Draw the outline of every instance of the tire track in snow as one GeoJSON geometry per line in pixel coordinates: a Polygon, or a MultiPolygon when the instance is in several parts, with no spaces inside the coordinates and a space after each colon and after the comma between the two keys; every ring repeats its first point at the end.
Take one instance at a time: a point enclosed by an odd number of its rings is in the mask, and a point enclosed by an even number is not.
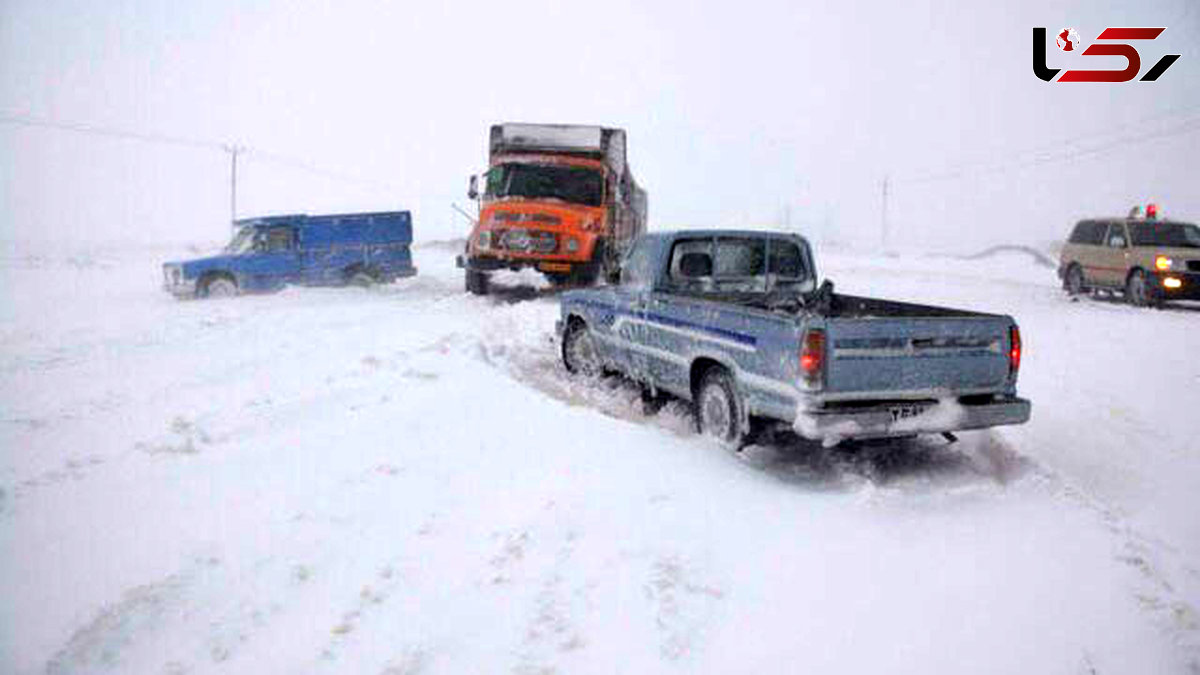
{"type": "MultiPolygon", "coordinates": [[[[963,434],[958,443],[948,447],[926,438],[855,450],[840,448],[822,449],[799,438],[753,446],[735,454],[741,463],[807,489],[846,491],[885,488],[905,494],[991,486],[1001,488],[1029,479],[1045,484],[1043,490],[1062,495],[1066,502],[1093,512],[1114,540],[1114,559],[1131,570],[1140,585],[1134,600],[1185,651],[1191,668],[1200,673],[1200,611],[1171,584],[1166,568],[1176,565],[1182,574],[1198,578],[1200,573],[1180,560],[1164,562],[1172,557],[1169,547],[1138,532],[1112,508],[1073,485],[1060,474],[1011,446],[998,431],[963,434]]],[[[489,313],[477,346],[480,358],[520,382],[569,405],[590,407],[610,417],[639,424],[653,425],[681,436],[694,436],[688,405],[676,401],[654,416],[642,410],[639,386],[620,377],[584,378],[570,375],[560,365],[554,333],[527,327],[550,324],[557,315],[557,304],[539,297],[525,303],[497,306],[489,313]]]]}

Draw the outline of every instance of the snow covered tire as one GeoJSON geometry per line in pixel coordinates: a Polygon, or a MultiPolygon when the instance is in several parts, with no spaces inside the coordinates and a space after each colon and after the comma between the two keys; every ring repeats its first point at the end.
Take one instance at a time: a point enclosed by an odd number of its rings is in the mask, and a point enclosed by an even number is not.
{"type": "Polygon", "coordinates": [[[740,448],[745,438],[743,426],[743,405],[732,377],[728,371],[721,367],[711,367],[703,376],[697,388],[693,408],[698,432],[717,441],[723,445],[735,449],[740,448]]]}

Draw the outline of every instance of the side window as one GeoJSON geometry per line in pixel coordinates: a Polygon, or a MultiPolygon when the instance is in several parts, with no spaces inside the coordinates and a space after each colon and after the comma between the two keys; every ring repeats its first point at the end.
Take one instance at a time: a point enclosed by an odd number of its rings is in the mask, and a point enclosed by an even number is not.
{"type": "Polygon", "coordinates": [[[672,286],[679,289],[693,291],[703,291],[711,289],[713,272],[712,239],[703,239],[679,240],[673,245],[669,270],[669,279],[672,286]]]}
{"type": "Polygon", "coordinates": [[[651,267],[651,259],[652,247],[643,240],[639,240],[627,256],[621,270],[621,282],[625,285],[646,287],[653,282],[653,271],[651,267]]]}
{"type": "Polygon", "coordinates": [[[1108,230],[1108,225],[1104,221],[1082,221],[1078,223],[1070,239],[1070,243],[1086,245],[1106,245],[1105,236],[1108,230]]]}
{"type": "Polygon", "coordinates": [[[1118,223],[1114,223],[1110,225],[1107,238],[1107,246],[1114,248],[1126,248],[1128,240],[1124,224],[1118,223]]]}
{"type": "Polygon", "coordinates": [[[1069,243],[1076,244],[1085,244],[1089,243],[1089,235],[1095,228],[1093,227],[1094,223],[1090,221],[1080,221],[1075,227],[1069,239],[1069,243]]]}
{"type": "Polygon", "coordinates": [[[291,227],[276,227],[267,231],[265,239],[265,249],[272,252],[292,250],[294,235],[291,227]]]}

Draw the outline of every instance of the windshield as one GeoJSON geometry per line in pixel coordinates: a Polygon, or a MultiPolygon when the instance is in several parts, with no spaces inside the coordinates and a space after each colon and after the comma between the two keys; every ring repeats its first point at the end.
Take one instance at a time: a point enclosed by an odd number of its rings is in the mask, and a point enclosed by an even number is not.
{"type": "Polygon", "coordinates": [[[1139,223],[1130,225],[1134,246],[1155,246],[1189,248],[1200,248],[1200,229],[1196,225],[1183,223],[1139,223]]]}
{"type": "Polygon", "coordinates": [[[566,202],[591,206],[603,206],[603,191],[604,181],[602,171],[595,169],[555,165],[543,165],[510,163],[496,166],[487,172],[486,196],[494,198],[519,197],[538,199],[556,199],[566,202]]]}
{"type": "Polygon", "coordinates": [[[239,230],[232,240],[225,248],[225,253],[236,255],[242,254],[250,251],[253,247],[254,235],[254,228],[246,227],[239,230]]]}

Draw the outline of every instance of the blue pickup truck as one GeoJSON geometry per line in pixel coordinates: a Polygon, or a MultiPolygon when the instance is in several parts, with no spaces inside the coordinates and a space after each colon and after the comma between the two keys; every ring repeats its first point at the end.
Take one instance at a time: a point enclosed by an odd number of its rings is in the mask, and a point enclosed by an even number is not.
{"type": "Polygon", "coordinates": [[[1012,317],[836,294],[830,281],[820,284],[808,241],[796,235],[740,231],[684,231],[647,234],[637,239],[624,260],[618,285],[569,291],[562,296],[558,328],[563,364],[572,373],[618,372],[642,383],[648,392],[665,392],[691,402],[699,431],[731,446],[744,444],[755,420],[785,422],[801,435],[831,445],[845,440],[941,433],[1023,423],[1030,417],[1031,404],[1015,394],[1021,351],[1020,332],[1012,317]]]}
{"type": "Polygon", "coordinates": [[[288,284],[333,285],[385,283],[416,274],[411,257],[412,225],[409,211],[323,215],[288,215],[239,220],[235,236],[221,254],[192,260],[167,262],[163,265],[164,289],[178,297],[211,297],[230,296],[245,292],[264,292],[277,290],[288,284]]]}

